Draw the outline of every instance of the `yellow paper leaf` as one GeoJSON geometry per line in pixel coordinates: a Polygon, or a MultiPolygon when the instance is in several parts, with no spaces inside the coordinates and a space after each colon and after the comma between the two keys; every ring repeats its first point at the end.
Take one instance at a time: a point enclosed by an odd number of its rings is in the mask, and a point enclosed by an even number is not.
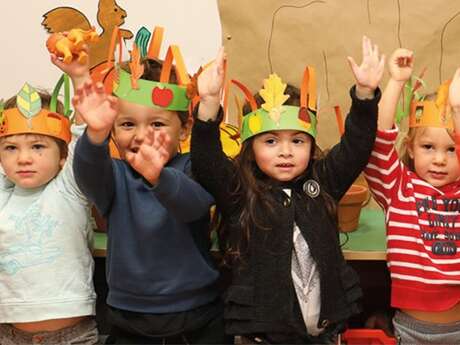
{"type": "Polygon", "coordinates": [[[268,79],[264,79],[264,87],[260,90],[259,95],[263,98],[265,102],[261,107],[269,113],[273,108],[279,109],[284,102],[289,98],[289,95],[285,95],[284,92],[286,88],[286,84],[282,82],[281,78],[280,78],[275,74],[271,74],[268,79]]]}
{"type": "Polygon", "coordinates": [[[255,134],[259,132],[261,130],[262,124],[261,120],[260,115],[256,113],[257,114],[251,115],[251,117],[249,119],[249,128],[251,132],[251,133],[255,134]]]}

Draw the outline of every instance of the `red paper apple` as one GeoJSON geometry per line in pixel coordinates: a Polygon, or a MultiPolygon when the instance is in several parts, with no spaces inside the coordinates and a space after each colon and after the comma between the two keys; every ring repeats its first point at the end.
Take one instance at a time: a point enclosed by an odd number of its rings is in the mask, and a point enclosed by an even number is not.
{"type": "Polygon", "coordinates": [[[173,93],[171,89],[165,88],[163,89],[159,87],[155,87],[152,91],[152,103],[161,107],[166,107],[172,102],[173,98],[173,93]]]}

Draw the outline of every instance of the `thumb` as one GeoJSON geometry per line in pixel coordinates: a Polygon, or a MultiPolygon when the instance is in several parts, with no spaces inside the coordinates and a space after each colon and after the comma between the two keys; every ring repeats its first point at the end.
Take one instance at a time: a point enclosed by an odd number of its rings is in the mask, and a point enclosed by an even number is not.
{"type": "Polygon", "coordinates": [[[353,74],[354,74],[355,78],[355,80],[358,72],[358,70],[359,68],[355,61],[352,57],[348,56],[347,59],[348,62],[353,74]]]}

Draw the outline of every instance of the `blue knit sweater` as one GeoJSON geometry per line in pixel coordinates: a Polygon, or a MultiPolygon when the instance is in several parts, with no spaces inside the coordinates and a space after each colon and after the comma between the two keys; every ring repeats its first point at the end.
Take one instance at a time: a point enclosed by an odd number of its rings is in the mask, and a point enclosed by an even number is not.
{"type": "Polygon", "coordinates": [[[197,183],[186,174],[191,170],[189,156],[179,154],[172,158],[162,172],[157,185],[151,186],[135,171],[125,161],[112,159],[109,154],[107,141],[100,145],[92,144],[85,133],[79,140],[75,151],[74,172],[77,183],[83,192],[108,221],[107,276],[109,291],[107,302],[111,306],[125,310],[143,313],[166,313],[186,311],[210,302],[218,296],[215,284],[219,274],[212,264],[208,253],[209,245],[208,236],[209,208],[213,202],[212,197],[197,183]]]}

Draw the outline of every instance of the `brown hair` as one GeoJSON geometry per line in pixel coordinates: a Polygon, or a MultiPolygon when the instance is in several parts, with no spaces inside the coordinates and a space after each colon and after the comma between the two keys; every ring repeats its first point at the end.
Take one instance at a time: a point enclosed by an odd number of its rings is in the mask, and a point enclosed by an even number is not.
{"type": "MultiPolygon", "coordinates": [[[[66,142],[60,139],[54,137],[48,136],[55,141],[58,146],[60,154],[60,158],[67,158],[68,150],[68,146],[66,142]]],[[[43,90],[37,90],[38,93],[41,99],[42,108],[49,109],[51,101],[51,95],[47,92],[43,90]]],[[[5,101],[4,105],[4,109],[12,109],[17,107],[16,96],[14,96],[5,101]]],[[[64,106],[58,99],[57,103],[56,112],[60,114],[64,114],[64,106]]],[[[36,135],[41,135],[39,134],[33,134],[36,135]]]]}
{"type": "MultiPolygon", "coordinates": [[[[153,81],[159,81],[163,64],[162,60],[154,59],[143,59],[140,64],[144,66],[144,71],[141,77],[141,79],[153,81]]],[[[183,128],[186,125],[190,115],[187,111],[171,111],[177,114],[183,128]]],[[[178,81],[175,73],[171,73],[169,81],[171,83],[177,84],[178,81]]],[[[127,72],[131,73],[130,68],[128,62],[125,62],[120,65],[127,72]]],[[[175,66],[173,66],[173,71],[175,72],[175,66]]]]}

